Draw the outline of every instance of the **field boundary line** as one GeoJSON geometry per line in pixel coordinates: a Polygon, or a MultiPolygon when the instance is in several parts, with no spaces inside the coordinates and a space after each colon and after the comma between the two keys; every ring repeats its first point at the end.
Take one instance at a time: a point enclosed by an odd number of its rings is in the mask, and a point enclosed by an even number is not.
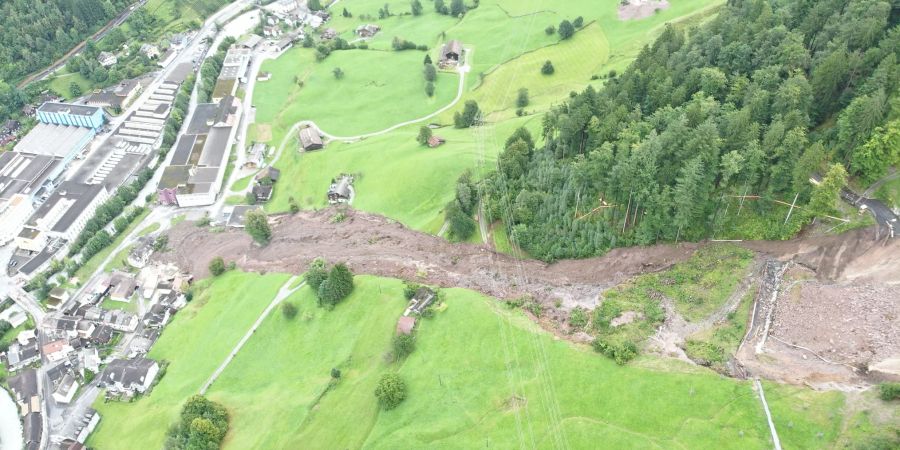
{"type": "Polygon", "coordinates": [[[765,396],[763,387],[758,377],[754,380],[762,405],[763,405],[768,424],[773,441],[775,450],[782,450],[780,442],[765,396]]]}

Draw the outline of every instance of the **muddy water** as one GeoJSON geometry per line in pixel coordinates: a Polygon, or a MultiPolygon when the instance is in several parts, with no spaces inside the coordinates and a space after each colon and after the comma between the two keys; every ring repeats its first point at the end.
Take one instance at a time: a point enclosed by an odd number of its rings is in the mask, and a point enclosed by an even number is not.
{"type": "Polygon", "coordinates": [[[0,450],[20,450],[23,446],[23,439],[21,423],[19,417],[17,407],[9,393],[5,389],[0,389],[0,450]]]}

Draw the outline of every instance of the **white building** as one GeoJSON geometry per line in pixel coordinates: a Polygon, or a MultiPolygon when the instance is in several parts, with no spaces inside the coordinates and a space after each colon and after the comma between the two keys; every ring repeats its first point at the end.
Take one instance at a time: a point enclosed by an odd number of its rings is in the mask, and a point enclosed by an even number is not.
{"type": "Polygon", "coordinates": [[[66,181],[40,206],[16,238],[16,246],[33,251],[41,251],[51,239],[63,239],[70,242],[74,240],[81,231],[99,206],[109,198],[109,193],[102,184],[89,185],[70,181],[66,181]]]}

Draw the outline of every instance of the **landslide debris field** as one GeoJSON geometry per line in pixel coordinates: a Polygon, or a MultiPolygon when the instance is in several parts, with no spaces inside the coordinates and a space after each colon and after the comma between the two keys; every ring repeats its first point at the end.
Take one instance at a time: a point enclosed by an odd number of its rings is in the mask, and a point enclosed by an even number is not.
{"type": "MultiPolygon", "coordinates": [[[[590,310],[600,305],[604,291],[643,273],[656,272],[687,260],[702,244],[687,243],[618,249],[596,258],[545,263],[534,260],[519,260],[481,245],[448,243],[444,239],[411,230],[385,217],[349,210],[344,211],[345,219],[333,224],[334,208],[272,217],[273,239],[266,247],[258,247],[243,230],[201,228],[190,222],[180,223],[169,232],[169,251],[156,257],[175,263],[199,277],[208,276],[208,262],[218,255],[248,271],[302,273],[310,261],[317,257],[346,262],[354,272],[410,280],[447,287],[465,287],[504,300],[530,295],[543,303],[562,330],[569,311],[577,306],[590,310]]],[[[757,262],[732,296],[736,299],[745,293],[750,284],[759,285],[755,310],[749,323],[750,336],[737,353],[738,375],[755,374],[797,383],[853,385],[866,379],[867,368],[900,355],[900,239],[876,241],[873,230],[857,230],[837,236],[815,236],[780,242],[746,242],[738,244],[757,252],[757,262]]],[[[660,352],[668,354],[698,327],[686,327],[683,333],[665,325],[655,340],[666,340],[660,352]]],[[[730,301],[712,315],[722,317],[735,309],[737,301],[730,301]]]]}

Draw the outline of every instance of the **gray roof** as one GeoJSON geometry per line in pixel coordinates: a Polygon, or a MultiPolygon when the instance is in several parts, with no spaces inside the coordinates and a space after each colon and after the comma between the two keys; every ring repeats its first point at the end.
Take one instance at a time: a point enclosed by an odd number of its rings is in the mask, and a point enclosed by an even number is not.
{"type": "Polygon", "coordinates": [[[179,139],[174,151],[174,152],[170,165],[183,165],[188,164],[195,143],[198,135],[184,134],[179,139]]]}
{"type": "Polygon", "coordinates": [[[148,372],[156,363],[154,360],[139,357],[128,360],[122,359],[114,360],[108,364],[103,373],[101,381],[108,386],[119,382],[126,387],[143,384],[148,372]]]}
{"type": "Polygon", "coordinates": [[[312,146],[321,146],[323,143],[321,137],[316,130],[312,127],[308,127],[300,130],[299,136],[301,141],[301,145],[305,148],[312,146]]]}
{"type": "Polygon", "coordinates": [[[209,132],[216,118],[218,110],[218,105],[214,103],[206,103],[202,104],[198,104],[193,113],[191,119],[185,132],[185,134],[205,134],[209,132]]]}
{"type": "Polygon", "coordinates": [[[444,45],[441,51],[441,59],[446,59],[451,52],[457,55],[460,55],[462,51],[462,44],[457,40],[451,40],[444,45]]]}
{"type": "Polygon", "coordinates": [[[166,79],[166,81],[181,84],[193,70],[193,65],[189,62],[185,62],[179,64],[172,69],[166,79]]]}
{"type": "Polygon", "coordinates": [[[198,164],[201,166],[212,167],[219,167],[226,163],[227,154],[231,144],[229,137],[233,127],[215,127],[209,133],[198,164]]]}
{"type": "Polygon", "coordinates": [[[90,116],[96,113],[100,108],[90,106],[65,103],[51,102],[46,102],[39,107],[37,111],[51,113],[67,113],[71,115],[75,115],[90,116]]]}
{"type": "Polygon", "coordinates": [[[41,439],[42,429],[43,424],[41,414],[36,412],[30,412],[23,419],[23,425],[24,439],[26,443],[30,443],[34,442],[39,443],[41,439]]]}
{"type": "Polygon", "coordinates": [[[201,167],[195,169],[189,179],[189,182],[195,184],[211,183],[215,182],[219,171],[219,167],[201,167]]]}
{"type": "Polygon", "coordinates": [[[38,388],[37,371],[34,369],[28,369],[23,371],[19,374],[8,379],[8,384],[10,388],[14,393],[17,399],[28,399],[38,394],[38,388]]]}
{"type": "Polygon", "coordinates": [[[239,41],[237,45],[244,47],[250,48],[254,48],[256,46],[262,41],[262,37],[258,35],[254,34],[250,34],[239,41]]]}
{"type": "Polygon", "coordinates": [[[16,145],[15,150],[19,152],[60,157],[64,156],[71,152],[73,147],[81,142],[94,131],[89,128],[72,126],[39,123],[16,145]]]}
{"type": "Polygon", "coordinates": [[[238,205],[240,206],[235,206],[231,214],[227,223],[228,226],[237,227],[244,227],[246,215],[249,211],[261,209],[259,206],[251,205],[238,205]]]}
{"type": "Polygon", "coordinates": [[[38,219],[44,219],[61,202],[68,199],[71,203],[64,212],[55,222],[52,226],[51,231],[58,232],[65,232],[86,209],[91,202],[106,189],[100,184],[91,185],[69,181],[65,181],[59,187],[37,210],[28,221],[28,226],[36,227],[38,219]]]}
{"type": "Polygon", "coordinates": [[[2,152],[0,156],[0,199],[7,199],[18,193],[33,195],[47,179],[53,170],[60,163],[60,159],[45,155],[37,155],[14,152],[2,152]]]}
{"type": "Polygon", "coordinates": [[[158,189],[172,189],[186,184],[190,176],[190,167],[186,165],[170,165],[164,169],[163,173],[158,184],[158,189]]]}

